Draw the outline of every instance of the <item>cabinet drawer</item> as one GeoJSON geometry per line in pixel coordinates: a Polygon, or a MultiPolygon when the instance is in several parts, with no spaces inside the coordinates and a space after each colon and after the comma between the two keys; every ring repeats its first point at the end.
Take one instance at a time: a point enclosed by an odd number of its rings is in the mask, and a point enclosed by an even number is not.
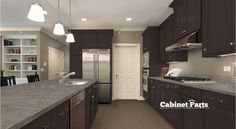
{"type": "Polygon", "coordinates": [[[52,128],[50,122],[51,124],[51,113],[49,112],[45,114],[32,122],[21,129],[50,129],[52,128]]]}
{"type": "Polygon", "coordinates": [[[191,97],[195,99],[201,100],[202,92],[202,90],[200,89],[198,89],[190,87],[183,86],[182,89],[182,94],[186,96],[191,97]]]}
{"type": "Polygon", "coordinates": [[[180,93],[182,88],[181,87],[180,85],[169,83],[164,83],[163,85],[165,86],[163,88],[177,92],[179,92],[180,93]]]}
{"type": "Polygon", "coordinates": [[[207,91],[203,91],[202,100],[218,107],[224,108],[224,109],[228,111],[235,112],[235,96],[232,96],[219,93],[207,91]]]}
{"type": "Polygon", "coordinates": [[[67,101],[63,103],[57,107],[53,110],[52,111],[52,127],[54,128],[62,122],[68,119],[69,119],[69,100],[67,100],[67,101]]]}

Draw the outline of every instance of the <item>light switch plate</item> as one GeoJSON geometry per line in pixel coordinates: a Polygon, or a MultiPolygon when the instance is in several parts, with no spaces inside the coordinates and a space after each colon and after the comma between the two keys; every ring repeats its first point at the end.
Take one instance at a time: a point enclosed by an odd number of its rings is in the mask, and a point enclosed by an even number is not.
{"type": "Polygon", "coordinates": [[[231,67],[229,66],[224,66],[224,71],[226,72],[230,72],[231,71],[231,67]]]}
{"type": "Polygon", "coordinates": [[[43,63],[44,68],[45,67],[47,66],[46,61],[43,62],[43,63]]]}

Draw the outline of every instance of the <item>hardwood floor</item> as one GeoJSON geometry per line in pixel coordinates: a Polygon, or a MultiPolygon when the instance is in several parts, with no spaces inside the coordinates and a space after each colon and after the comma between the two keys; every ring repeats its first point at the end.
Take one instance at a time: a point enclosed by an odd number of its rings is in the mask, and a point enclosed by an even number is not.
{"type": "Polygon", "coordinates": [[[158,112],[153,109],[150,105],[143,101],[134,101],[130,100],[128,101],[114,101],[110,104],[99,105],[99,109],[94,121],[91,129],[176,129],[170,125],[158,112]]]}

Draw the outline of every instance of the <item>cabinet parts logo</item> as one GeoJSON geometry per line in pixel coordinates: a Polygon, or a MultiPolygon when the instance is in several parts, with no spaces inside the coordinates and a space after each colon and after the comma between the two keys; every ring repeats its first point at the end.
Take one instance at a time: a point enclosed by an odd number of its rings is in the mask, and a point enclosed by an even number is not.
{"type": "Polygon", "coordinates": [[[196,101],[192,99],[187,102],[179,102],[175,101],[163,102],[165,101],[160,102],[160,109],[209,109],[208,103],[202,102],[194,102],[196,101]]]}

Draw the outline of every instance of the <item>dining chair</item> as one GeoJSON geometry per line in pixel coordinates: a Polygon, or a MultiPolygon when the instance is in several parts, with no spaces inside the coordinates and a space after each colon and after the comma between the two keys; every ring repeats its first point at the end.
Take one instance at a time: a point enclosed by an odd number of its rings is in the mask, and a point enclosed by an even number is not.
{"type": "Polygon", "coordinates": [[[1,87],[6,86],[11,86],[16,85],[16,83],[15,76],[6,76],[4,77],[0,77],[1,83],[1,87]]]}
{"type": "Polygon", "coordinates": [[[40,81],[39,75],[37,74],[33,75],[27,75],[27,79],[29,83],[36,82],[40,81]]]}

